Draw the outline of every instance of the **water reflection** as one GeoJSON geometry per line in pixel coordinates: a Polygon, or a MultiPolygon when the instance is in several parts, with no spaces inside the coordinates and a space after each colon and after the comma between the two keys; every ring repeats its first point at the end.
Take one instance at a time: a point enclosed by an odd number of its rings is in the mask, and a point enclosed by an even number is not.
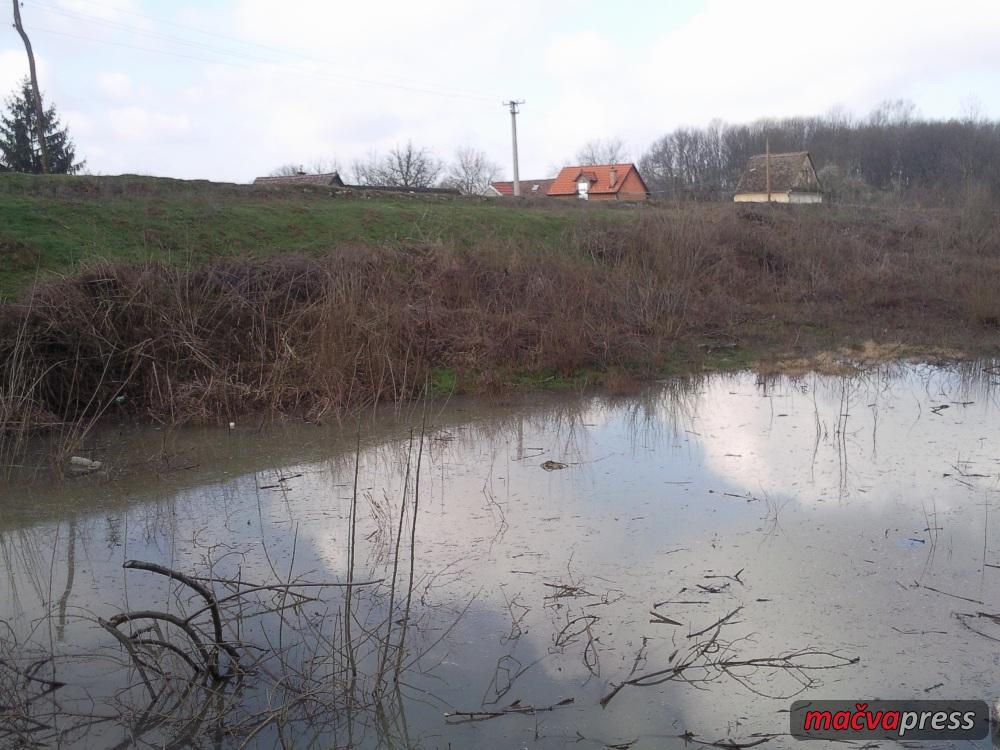
{"type": "Polygon", "coordinates": [[[662,747],[691,732],[699,739],[786,742],[788,698],[799,697],[991,697],[1000,627],[986,615],[1000,611],[992,576],[1000,575],[995,501],[1000,479],[995,365],[982,363],[945,368],[902,364],[871,369],[851,377],[762,378],[746,373],[672,382],[625,400],[588,396],[535,397],[506,405],[461,400],[366,423],[357,454],[354,427],[304,425],[187,430],[174,434],[124,429],[94,436],[93,452],[113,474],[56,484],[24,478],[3,490],[0,539],[6,660],[0,704],[23,706],[26,666],[54,655],[35,670],[65,687],[32,682],[31,707],[63,705],[57,728],[86,715],[129,714],[130,721],[102,721],[71,740],[94,747],[176,741],[228,747],[320,744],[338,747],[605,746],[662,747]],[[149,560],[208,579],[218,597],[231,596],[246,580],[270,585],[266,599],[230,599],[226,640],[246,645],[253,673],[237,685],[201,685],[181,698],[172,721],[142,722],[144,685],[128,652],[97,620],[145,609],[188,615],[198,608],[183,584],[121,569],[127,559],[149,560]],[[248,616],[289,593],[288,583],[344,582],[381,581],[352,591],[323,587],[294,607],[248,616]]]}

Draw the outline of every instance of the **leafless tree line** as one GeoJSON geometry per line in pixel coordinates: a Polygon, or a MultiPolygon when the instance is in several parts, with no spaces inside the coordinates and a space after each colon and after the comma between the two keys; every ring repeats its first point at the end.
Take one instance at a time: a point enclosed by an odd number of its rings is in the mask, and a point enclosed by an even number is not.
{"type": "MultiPolygon", "coordinates": [[[[337,172],[354,184],[370,186],[411,187],[421,188],[438,186],[453,188],[466,195],[482,195],[487,193],[491,182],[502,178],[502,168],[483,151],[469,146],[458,147],[450,162],[443,162],[431,149],[408,142],[404,145],[397,146],[382,154],[373,151],[364,159],[354,161],[346,171],[337,159],[318,159],[308,164],[289,162],[270,172],[272,176],[286,176],[300,174],[324,174],[337,172]]],[[[628,159],[624,141],[619,136],[588,141],[575,155],[576,163],[583,165],[619,163],[628,159]]]]}
{"type": "MultiPolygon", "coordinates": [[[[1000,193],[1000,121],[985,119],[972,104],[961,118],[934,120],[921,117],[912,101],[892,100],[881,103],[864,118],[836,109],[822,116],[763,119],[747,124],[731,124],[716,120],[703,127],[680,127],[656,140],[643,154],[638,164],[649,188],[656,194],[697,199],[721,199],[733,192],[749,158],[769,146],[772,152],[809,151],[828,195],[846,200],[867,198],[875,191],[900,194],[921,194],[934,198],[960,195],[971,185],[1000,193]]],[[[404,187],[453,187],[466,194],[485,194],[492,180],[500,179],[502,169],[482,151],[471,147],[458,148],[450,162],[441,161],[432,150],[409,141],[381,154],[373,151],[367,158],[353,162],[349,171],[356,185],[404,187]]],[[[623,139],[612,137],[588,141],[575,155],[576,164],[606,164],[630,160],[623,139]]],[[[282,166],[275,174],[342,171],[336,161],[319,161],[306,168],[293,164],[282,166]]]]}
{"type": "Polygon", "coordinates": [[[307,165],[299,163],[288,163],[272,171],[271,175],[320,174],[338,172],[352,183],[364,186],[422,188],[439,186],[453,188],[464,194],[481,195],[487,192],[491,182],[501,177],[501,168],[482,151],[471,147],[461,147],[456,150],[452,160],[447,163],[438,158],[432,150],[409,141],[384,153],[372,152],[364,159],[354,161],[346,172],[337,160],[317,160],[307,165]]]}
{"type": "Polygon", "coordinates": [[[589,141],[576,153],[575,161],[580,165],[614,164],[626,162],[628,158],[624,140],[619,137],[610,137],[605,139],[597,139],[589,141]]]}
{"type": "Polygon", "coordinates": [[[879,191],[940,196],[959,194],[971,184],[983,185],[995,192],[1000,190],[1000,122],[983,119],[972,105],[963,117],[949,120],[933,120],[920,117],[913,103],[905,100],[884,101],[863,119],[835,109],[823,116],[764,119],[748,124],[730,124],[717,120],[704,127],[681,127],[661,137],[646,150],[640,161],[640,169],[650,189],[659,193],[714,200],[732,192],[750,156],[764,152],[767,141],[772,152],[809,151],[826,189],[836,197],[859,197],[864,192],[879,191]]]}

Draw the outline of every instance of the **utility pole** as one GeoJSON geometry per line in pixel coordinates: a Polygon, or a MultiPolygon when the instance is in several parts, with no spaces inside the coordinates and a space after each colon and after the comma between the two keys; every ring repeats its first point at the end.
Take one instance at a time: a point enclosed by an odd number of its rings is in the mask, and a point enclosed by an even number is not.
{"type": "Polygon", "coordinates": [[[770,154],[769,143],[769,138],[766,137],[765,167],[766,177],[767,202],[770,203],[772,199],[771,192],[770,154]]]}
{"type": "Polygon", "coordinates": [[[509,106],[511,116],[512,138],[513,164],[513,193],[514,197],[521,197],[519,174],[516,115],[519,113],[519,105],[523,104],[525,100],[512,100],[502,103],[506,106],[509,106]]]}
{"type": "Polygon", "coordinates": [[[39,141],[43,174],[49,172],[48,153],[45,132],[44,111],[38,81],[34,56],[30,41],[22,25],[19,0],[13,0],[14,25],[24,44],[27,53],[29,64],[30,80],[34,96],[36,133],[39,141]]]}

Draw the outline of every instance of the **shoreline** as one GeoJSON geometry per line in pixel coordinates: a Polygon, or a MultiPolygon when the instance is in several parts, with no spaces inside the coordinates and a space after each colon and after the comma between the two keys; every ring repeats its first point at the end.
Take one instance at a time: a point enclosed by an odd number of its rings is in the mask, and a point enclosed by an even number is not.
{"type": "MultiPolygon", "coordinates": [[[[763,373],[848,372],[852,358],[864,363],[902,358],[971,359],[1000,356],[1000,216],[963,207],[925,213],[881,207],[863,211],[824,205],[806,210],[750,209],[717,203],[635,207],[520,207],[450,201],[349,201],[317,195],[263,196],[250,192],[219,196],[204,230],[233,233],[199,239],[203,251],[179,259],[157,252],[144,258],[85,255],[0,307],[0,426],[5,464],[25,439],[46,425],[59,431],[68,446],[108,412],[158,424],[227,423],[246,414],[283,414],[326,420],[381,403],[403,402],[455,392],[499,396],[522,389],[601,386],[611,393],[629,393],[644,382],[672,375],[756,367],[763,373]],[[241,238],[254,236],[257,202],[266,199],[281,221],[305,211],[313,229],[271,227],[279,236],[326,244],[325,249],[303,254],[270,244],[266,257],[247,252],[241,238]],[[326,230],[358,219],[383,235],[380,242],[331,239],[326,230]],[[399,221],[422,209],[437,225],[419,241],[398,233],[399,221]],[[211,255],[210,246],[235,254],[211,255]]],[[[42,196],[60,210],[99,212],[124,248],[149,217],[161,221],[163,194],[138,192],[117,197],[42,196]]],[[[180,188],[180,211],[214,193],[180,188]]],[[[39,244],[46,237],[43,219],[21,222],[39,244]]]]}

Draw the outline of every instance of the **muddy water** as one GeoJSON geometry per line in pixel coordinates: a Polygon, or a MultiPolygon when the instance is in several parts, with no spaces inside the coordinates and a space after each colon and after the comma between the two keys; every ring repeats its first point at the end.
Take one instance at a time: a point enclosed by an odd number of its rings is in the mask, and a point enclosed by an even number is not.
{"type": "MultiPolygon", "coordinates": [[[[180,431],[110,429],[93,436],[86,455],[103,461],[108,472],[61,482],[21,477],[0,495],[1,617],[7,672],[0,671],[2,695],[17,695],[37,724],[22,722],[12,744],[30,736],[66,746],[165,745],[472,748],[674,747],[686,732],[701,740],[788,746],[786,709],[796,698],[996,698],[1000,625],[979,613],[1000,613],[1000,374],[984,365],[949,368],[895,364],[848,377],[760,378],[750,372],[658,386],[635,398],[559,395],[497,405],[459,399],[418,412],[379,414],[357,426],[248,425],[180,431]],[[290,603],[276,588],[224,608],[226,640],[239,645],[249,673],[213,691],[168,657],[144,679],[119,642],[96,620],[146,609],[190,615],[203,603],[180,583],[121,566],[137,558],[210,579],[219,598],[232,589],[223,579],[267,584],[344,583],[349,577],[352,505],[355,509],[353,581],[378,582],[352,589],[316,587],[282,620],[272,609],[290,603]],[[53,691],[22,676],[36,662],[34,675],[66,684],[53,691]],[[199,687],[180,695],[185,678],[199,687]]],[[[193,621],[208,635],[211,624],[204,614],[193,621]]],[[[163,640],[184,641],[176,629],[163,640]]]]}

